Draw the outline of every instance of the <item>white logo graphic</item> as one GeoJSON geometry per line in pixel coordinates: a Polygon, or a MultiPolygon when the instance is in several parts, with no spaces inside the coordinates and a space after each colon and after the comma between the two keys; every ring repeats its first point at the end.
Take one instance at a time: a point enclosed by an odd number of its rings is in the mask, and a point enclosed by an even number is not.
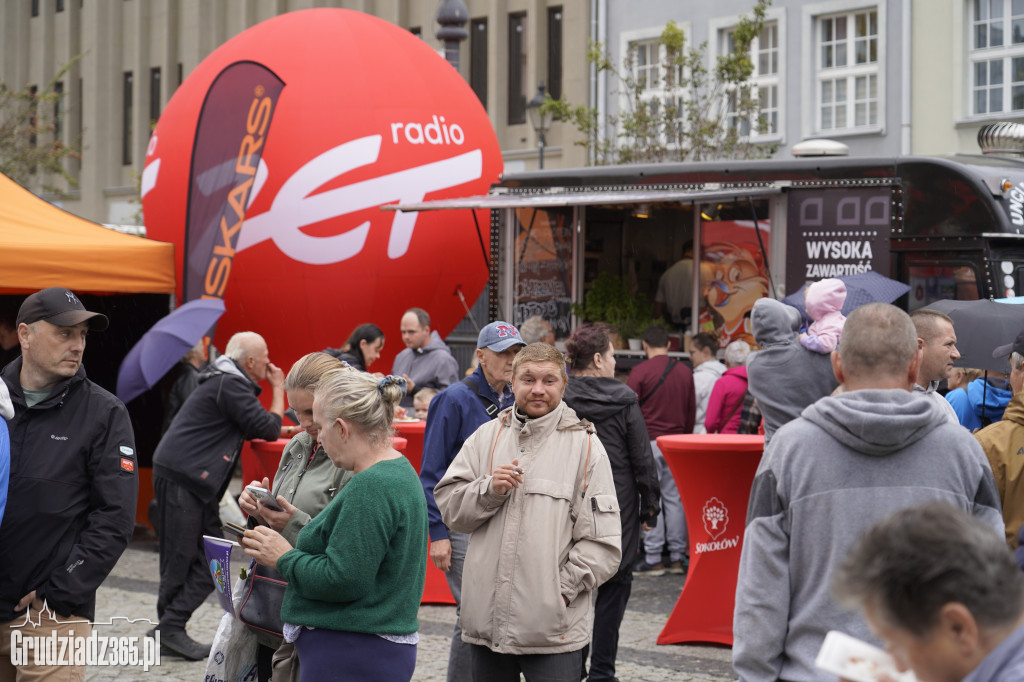
{"type": "MultiPolygon", "coordinates": [[[[303,227],[387,203],[421,201],[426,194],[456,186],[480,178],[482,174],[482,152],[478,149],[443,160],[407,169],[315,194],[318,188],[347,172],[377,162],[382,139],[379,134],[350,141],[325,152],[302,166],[281,187],[267,212],[253,216],[247,215],[236,248],[238,252],[269,239],[284,253],[295,260],[309,264],[327,264],[339,262],[356,256],[364,247],[371,224],[367,220],[344,233],[323,237],[312,236],[302,231],[303,227]]],[[[408,251],[418,213],[396,212],[392,220],[388,246],[388,257],[395,260],[408,251]]]]}
{"type": "Polygon", "coordinates": [[[120,452],[125,455],[129,456],[133,455],[134,450],[130,447],[122,445],[123,446],[119,446],[120,452]]]}
{"type": "MultiPolygon", "coordinates": [[[[236,253],[269,239],[284,253],[295,260],[312,265],[332,264],[357,256],[364,247],[371,224],[368,220],[342,233],[328,236],[314,236],[302,231],[304,227],[359,211],[394,202],[408,203],[422,201],[427,194],[476,180],[482,176],[482,151],[477,149],[445,159],[365,180],[315,194],[316,190],[347,172],[378,161],[382,135],[371,135],[344,143],[319,155],[305,164],[286,180],[274,198],[269,210],[257,215],[246,215],[236,248],[236,253]]],[[[407,253],[419,213],[395,211],[392,218],[387,253],[389,258],[396,259],[407,253]]],[[[150,161],[143,171],[142,192],[143,197],[156,186],[160,169],[160,158],[150,161]]],[[[269,171],[265,160],[261,158],[248,202],[250,206],[263,187],[269,171]]],[[[462,144],[463,133],[456,123],[448,126],[449,140],[458,129],[457,144],[462,144]]],[[[209,176],[219,182],[231,177],[230,173],[210,172],[209,176]]],[[[200,185],[205,193],[216,191],[214,187],[200,175],[200,185]]],[[[397,126],[405,124],[392,124],[392,137],[397,139],[397,126]]],[[[233,166],[236,160],[230,159],[224,165],[233,166]]]]}
{"type": "Polygon", "coordinates": [[[712,497],[705,504],[703,510],[703,519],[704,527],[712,540],[716,540],[725,532],[729,519],[728,511],[724,504],[716,497],[712,497]]]}
{"type": "Polygon", "coordinates": [[[68,303],[73,304],[79,304],[78,300],[72,292],[65,290],[65,294],[68,300],[68,303]]]}
{"type": "Polygon", "coordinates": [[[43,622],[59,622],[63,625],[83,624],[93,626],[115,625],[114,621],[123,621],[128,624],[143,622],[155,625],[151,620],[143,618],[133,619],[114,617],[105,623],[85,620],[60,620],[44,600],[43,610],[37,612],[37,618],[33,620],[31,607],[26,613],[24,621],[20,624],[10,626],[10,661],[13,666],[22,666],[32,664],[39,666],[142,666],[147,673],[151,666],[160,665],[160,630],[156,630],[153,637],[116,637],[101,635],[93,628],[87,636],[76,636],[73,629],[65,636],[51,630],[48,635],[34,634],[34,628],[43,628],[43,622]]]}

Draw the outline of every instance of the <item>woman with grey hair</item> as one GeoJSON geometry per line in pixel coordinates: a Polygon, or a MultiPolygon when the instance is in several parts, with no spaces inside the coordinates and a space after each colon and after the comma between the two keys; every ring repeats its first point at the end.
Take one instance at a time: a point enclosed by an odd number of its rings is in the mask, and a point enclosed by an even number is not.
{"type": "Polygon", "coordinates": [[[724,359],[727,369],[716,382],[710,395],[704,424],[707,433],[718,433],[735,434],[739,432],[742,417],[741,412],[748,385],[746,361],[750,353],[750,346],[746,341],[737,340],[726,346],[724,359]]]}
{"type": "Polygon", "coordinates": [[[533,315],[525,320],[519,327],[520,335],[523,340],[527,345],[531,343],[538,342],[548,343],[553,345],[555,341],[555,334],[550,324],[539,315],[533,315]]]}

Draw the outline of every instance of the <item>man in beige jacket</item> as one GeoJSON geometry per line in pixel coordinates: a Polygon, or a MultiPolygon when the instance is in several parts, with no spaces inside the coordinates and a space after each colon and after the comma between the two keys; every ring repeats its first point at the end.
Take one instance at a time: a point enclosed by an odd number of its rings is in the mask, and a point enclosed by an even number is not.
{"type": "Polygon", "coordinates": [[[514,359],[512,385],[516,403],[479,428],[465,444],[433,492],[446,526],[471,535],[463,576],[461,620],[463,640],[472,645],[473,677],[498,682],[541,679],[553,682],[579,682],[582,665],[582,650],[590,641],[593,621],[592,592],[616,572],[621,556],[618,505],[608,456],[589,422],[580,419],[561,399],[567,382],[564,359],[552,345],[537,343],[527,346],[514,359]]]}
{"type": "Polygon", "coordinates": [[[1011,368],[1009,383],[1014,395],[1006,407],[1001,420],[988,425],[974,434],[984,450],[992,470],[1002,506],[1007,545],[1012,549],[1018,548],[1018,535],[1024,522],[1024,330],[1013,342],[996,348],[992,356],[998,358],[1008,356],[1011,368]]]}

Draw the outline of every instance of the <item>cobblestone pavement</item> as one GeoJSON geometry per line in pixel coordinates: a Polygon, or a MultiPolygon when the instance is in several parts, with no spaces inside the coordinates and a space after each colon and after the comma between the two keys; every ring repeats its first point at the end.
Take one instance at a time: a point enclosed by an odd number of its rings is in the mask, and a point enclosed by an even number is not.
{"type": "MultiPolygon", "coordinates": [[[[730,662],[730,649],[726,647],[678,645],[658,646],[655,641],[682,587],[683,577],[667,575],[659,578],[641,577],[634,579],[633,591],[620,633],[617,675],[622,682],[723,682],[734,679],[730,662]]],[[[96,621],[103,621],[115,616],[156,621],[155,607],[158,584],[158,556],[153,538],[138,538],[132,543],[98,593],[96,621]]],[[[419,613],[421,630],[416,672],[413,679],[419,682],[444,682],[450,637],[454,619],[454,606],[422,606],[419,613]]],[[[162,656],[159,665],[144,673],[141,668],[90,668],[86,680],[137,680],[150,679],[203,682],[206,662],[188,662],[176,657],[162,656]]],[[[189,621],[189,635],[201,642],[212,641],[222,613],[219,603],[212,595],[189,621]]],[[[151,626],[145,621],[130,623],[121,621],[105,628],[102,635],[142,637],[151,626]]]]}

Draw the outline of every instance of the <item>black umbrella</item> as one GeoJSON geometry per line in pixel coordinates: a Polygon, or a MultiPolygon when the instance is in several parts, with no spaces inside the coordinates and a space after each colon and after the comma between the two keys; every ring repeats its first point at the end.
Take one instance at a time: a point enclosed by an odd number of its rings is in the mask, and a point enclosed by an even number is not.
{"type": "Polygon", "coordinates": [[[961,356],[954,364],[959,367],[975,368],[1007,375],[1010,370],[1007,358],[993,359],[992,352],[998,346],[1011,343],[1024,328],[1024,310],[1021,306],[996,302],[988,299],[970,300],[950,300],[946,299],[929,304],[926,308],[945,313],[952,318],[957,339],[957,347],[961,356]]]}

